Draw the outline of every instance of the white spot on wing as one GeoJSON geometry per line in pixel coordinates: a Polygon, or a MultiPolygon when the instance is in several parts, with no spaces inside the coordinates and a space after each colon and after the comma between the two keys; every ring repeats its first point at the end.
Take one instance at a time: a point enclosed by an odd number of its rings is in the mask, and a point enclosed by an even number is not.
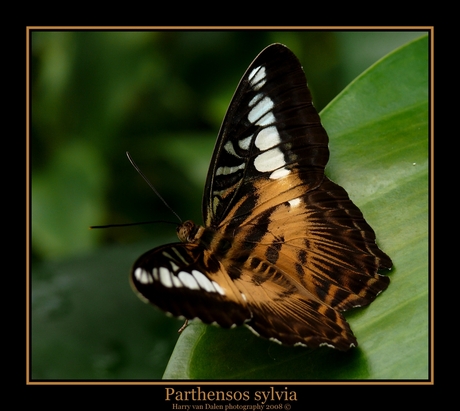
{"type": "Polygon", "coordinates": [[[258,90],[266,83],[266,72],[264,66],[260,66],[252,70],[248,77],[249,83],[253,89],[257,91],[258,90]]]}
{"type": "Polygon", "coordinates": [[[171,288],[173,285],[171,275],[168,269],[164,267],[159,267],[159,274],[160,280],[163,285],[168,288],[171,288]]]}
{"type": "Polygon", "coordinates": [[[327,346],[325,347],[335,348],[335,346],[326,342],[322,342],[324,343],[320,343],[319,346],[320,347],[327,346]]]}
{"type": "Polygon", "coordinates": [[[176,272],[179,268],[172,260],[170,260],[170,264],[171,264],[172,271],[176,272]]]}
{"type": "Polygon", "coordinates": [[[248,114],[248,118],[250,122],[259,125],[265,125],[269,124],[275,120],[273,114],[270,112],[274,105],[273,101],[267,96],[266,96],[261,99],[259,95],[255,96],[248,105],[252,106],[256,100],[258,100],[255,105],[248,114]]]}
{"type": "Polygon", "coordinates": [[[251,99],[251,100],[248,105],[250,106],[248,107],[253,107],[255,105],[263,99],[263,94],[261,93],[257,94],[251,99]]]}
{"type": "Polygon", "coordinates": [[[159,279],[159,275],[158,270],[155,266],[152,271],[153,277],[155,281],[158,281],[159,279]]]}
{"type": "MultiPolygon", "coordinates": [[[[168,252],[164,251],[162,253],[164,257],[165,257],[169,260],[172,260],[173,258],[168,252]]],[[[175,251],[175,249],[172,250],[175,251]]]]}
{"type": "MultiPolygon", "coordinates": [[[[253,328],[249,325],[247,324],[244,325],[253,332],[256,336],[260,336],[260,334],[253,328]]],[[[249,321],[250,321],[250,319],[246,320],[249,321]]]]}
{"type": "Polygon", "coordinates": [[[282,141],[276,127],[275,126],[271,126],[261,130],[258,134],[255,140],[255,145],[261,150],[267,150],[277,145],[282,141]]]}
{"type": "Polygon", "coordinates": [[[210,280],[202,273],[196,270],[192,270],[192,274],[200,286],[202,288],[209,292],[215,292],[215,290],[210,280]]]}
{"type": "Polygon", "coordinates": [[[251,140],[253,136],[252,135],[250,136],[238,141],[238,144],[240,148],[244,150],[248,150],[249,149],[251,140]]]}
{"type": "Polygon", "coordinates": [[[283,153],[278,148],[274,148],[264,152],[260,154],[256,157],[254,161],[254,165],[258,171],[263,172],[273,171],[284,166],[285,162],[283,153]]]}
{"type": "Polygon", "coordinates": [[[143,270],[139,267],[134,270],[134,277],[139,281],[142,276],[142,272],[143,270]]]}
{"type": "Polygon", "coordinates": [[[244,163],[243,163],[238,166],[228,167],[227,166],[223,167],[219,167],[216,171],[216,175],[227,175],[232,174],[236,172],[241,169],[244,169],[245,165],[244,163]]]}
{"type": "Polygon", "coordinates": [[[269,340],[281,345],[282,345],[282,342],[279,340],[273,337],[269,338],[269,340]]]}
{"type": "Polygon", "coordinates": [[[269,177],[271,179],[278,179],[287,176],[289,173],[290,175],[290,170],[285,168],[281,168],[279,169],[274,171],[269,177]]]}
{"type": "Polygon", "coordinates": [[[181,281],[174,275],[171,275],[174,287],[179,288],[181,288],[183,285],[181,281]]]}
{"type": "Polygon", "coordinates": [[[138,281],[143,284],[147,284],[153,282],[153,280],[152,278],[147,271],[139,267],[134,271],[134,276],[136,279],[138,281]]]}
{"type": "Polygon", "coordinates": [[[272,112],[269,112],[256,122],[256,124],[262,126],[266,126],[275,123],[276,120],[272,112]]]}
{"type": "Polygon", "coordinates": [[[195,279],[191,274],[184,271],[182,271],[178,273],[178,277],[186,288],[192,289],[199,290],[200,287],[195,279]]]}
{"type": "Polygon", "coordinates": [[[291,207],[296,207],[301,203],[301,199],[299,198],[295,198],[297,199],[290,200],[289,203],[291,207]]]}
{"type": "Polygon", "coordinates": [[[219,284],[214,281],[213,280],[212,284],[219,294],[224,295],[225,295],[225,291],[223,289],[219,284]]]}
{"type": "Polygon", "coordinates": [[[181,270],[177,275],[178,279],[173,276],[173,281],[175,286],[179,287],[184,286],[192,290],[198,290],[203,289],[209,292],[217,292],[222,295],[226,295],[224,289],[218,284],[214,281],[211,281],[205,276],[200,272],[196,270],[192,270],[192,274],[181,270]],[[179,281],[180,279],[181,285],[176,285],[176,281],[179,281]]]}
{"type": "Polygon", "coordinates": [[[228,153],[238,158],[242,158],[241,157],[237,155],[234,149],[233,145],[231,141],[228,141],[224,146],[224,148],[227,152],[228,153]]]}
{"type": "Polygon", "coordinates": [[[295,346],[299,346],[308,348],[309,347],[305,344],[301,342],[298,342],[293,345],[295,346]]]}

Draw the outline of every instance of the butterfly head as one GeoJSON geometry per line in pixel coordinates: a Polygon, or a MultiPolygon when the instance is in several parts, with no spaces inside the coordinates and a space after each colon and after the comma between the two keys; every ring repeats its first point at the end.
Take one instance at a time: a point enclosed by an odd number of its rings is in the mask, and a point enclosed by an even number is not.
{"type": "MultiPolygon", "coordinates": [[[[178,237],[181,242],[184,243],[196,244],[200,243],[204,233],[206,231],[204,227],[197,225],[191,220],[188,220],[177,226],[176,231],[178,237]]],[[[215,231],[209,229],[207,231],[215,231]]]]}
{"type": "Polygon", "coordinates": [[[189,220],[187,220],[179,225],[176,229],[176,232],[178,237],[181,242],[186,243],[192,243],[195,238],[197,234],[199,228],[193,221],[189,220]]]}

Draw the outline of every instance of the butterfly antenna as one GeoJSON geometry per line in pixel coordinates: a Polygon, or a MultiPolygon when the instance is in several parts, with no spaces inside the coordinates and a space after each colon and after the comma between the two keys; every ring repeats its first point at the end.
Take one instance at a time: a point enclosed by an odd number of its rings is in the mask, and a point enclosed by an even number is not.
{"type": "Polygon", "coordinates": [[[126,152],[128,159],[132,165],[139,174],[149,186],[158,197],[166,206],[178,219],[182,224],[182,220],[180,217],[169,205],[152,184],[140,169],[131,157],[129,153],[130,152],[126,152]]]}
{"type": "Polygon", "coordinates": [[[96,229],[109,228],[120,227],[135,226],[149,224],[163,223],[168,224],[172,224],[177,225],[177,223],[174,223],[170,221],[158,220],[154,220],[152,221],[148,221],[132,223],[111,224],[106,225],[90,226],[89,229],[96,229]]]}

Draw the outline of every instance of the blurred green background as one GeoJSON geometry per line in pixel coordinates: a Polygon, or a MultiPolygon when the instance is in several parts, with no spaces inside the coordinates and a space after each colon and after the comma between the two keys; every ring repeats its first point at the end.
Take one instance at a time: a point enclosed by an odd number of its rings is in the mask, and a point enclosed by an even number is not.
{"type": "Polygon", "coordinates": [[[177,330],[182,323],[140,302],[128,286],[129,267],[140,254],[153,247],[176,239],[174,225],[159,224],[88,231],[88,226],[154,220],[178,221],[154,194],[125,158],[127,150],[156,188],[182,219],[191,219],[201,223],[201,196],[214,143],[227,106],[242,74],[258,53],[270,43],[281,42],[291,48],[303,64],[318,112],[354,78],[384,55],[424,33],[408,31],[361,32],[297,31],[32,31],[31,36],[31,110],[30,139],[32,182],[32,248],[31,377],[38,379],[160,379],[177,338],[177,330]]]}

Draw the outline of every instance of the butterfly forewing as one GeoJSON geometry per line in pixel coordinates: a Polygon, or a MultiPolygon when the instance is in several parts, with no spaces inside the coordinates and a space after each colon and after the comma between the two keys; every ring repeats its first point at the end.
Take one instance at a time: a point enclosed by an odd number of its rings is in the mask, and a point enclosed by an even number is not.
{"type": "Polygon", "coordinates": [[[235,285],[228,277],[223,276],[220,263],[214,260],[212,256],[204,253],[201,247],[191,244],[176,243],[160,247],[149,251],[140,257],[135,263],[132,271],[131,280],[133,287],[143,299],[156,305],[165,311],[175,316],[180,316],[188,319],[199,318],[206,323],[216,323],[224,328],[242,324],[251,319],[251,314],[235,285]],[[209,310],[212,306],[220,307],[217,311],[209,310]],[[203,261],[208,258],[206,265],[203,261]]]}
{"type": "Polygon", "coordinates": [[[254,182],[261,179],[270,180],[281,179],[295,170],[301,180],[305,191],[315,188],[320,184],[324,176],[324,169],[329,157],[328,144],[328,137],[313,106],[310,92],[306,85],[306,78],[298,59],[288,48],[276,43],[262,51],[249,67],[240,82],[230,104],[219,134],[208,174],[203,200],[204,225],[218,227],[224,219],[229,210],[243,196],[252,192],[254,182]]]}
{"type": "Polygon", "coordinates": [[[136,290],[147,300],[173,315],[199,319],[226,327],[245,324],[258,335],[289,345],[304,345],[313,348],[326,344],[344,351],[358,343],[341,312],[349,308],[368,305],[389,283],[388,277],[379,274],[377,270],[392,267],[391,259],[377,247],[374,232],[344,189],[328,179],[323,173],[329,156],[327,134],[313,105],[301,65],[292,52],[284,46],[276,44],[264,49],[249,67],[238,86],[221,127],[209,170],[203,198],[204,228],[187,221],[178,230],[184,243],[172,244],[149,251],[139,258],[132,270],[131,280],[136,290]]]}

